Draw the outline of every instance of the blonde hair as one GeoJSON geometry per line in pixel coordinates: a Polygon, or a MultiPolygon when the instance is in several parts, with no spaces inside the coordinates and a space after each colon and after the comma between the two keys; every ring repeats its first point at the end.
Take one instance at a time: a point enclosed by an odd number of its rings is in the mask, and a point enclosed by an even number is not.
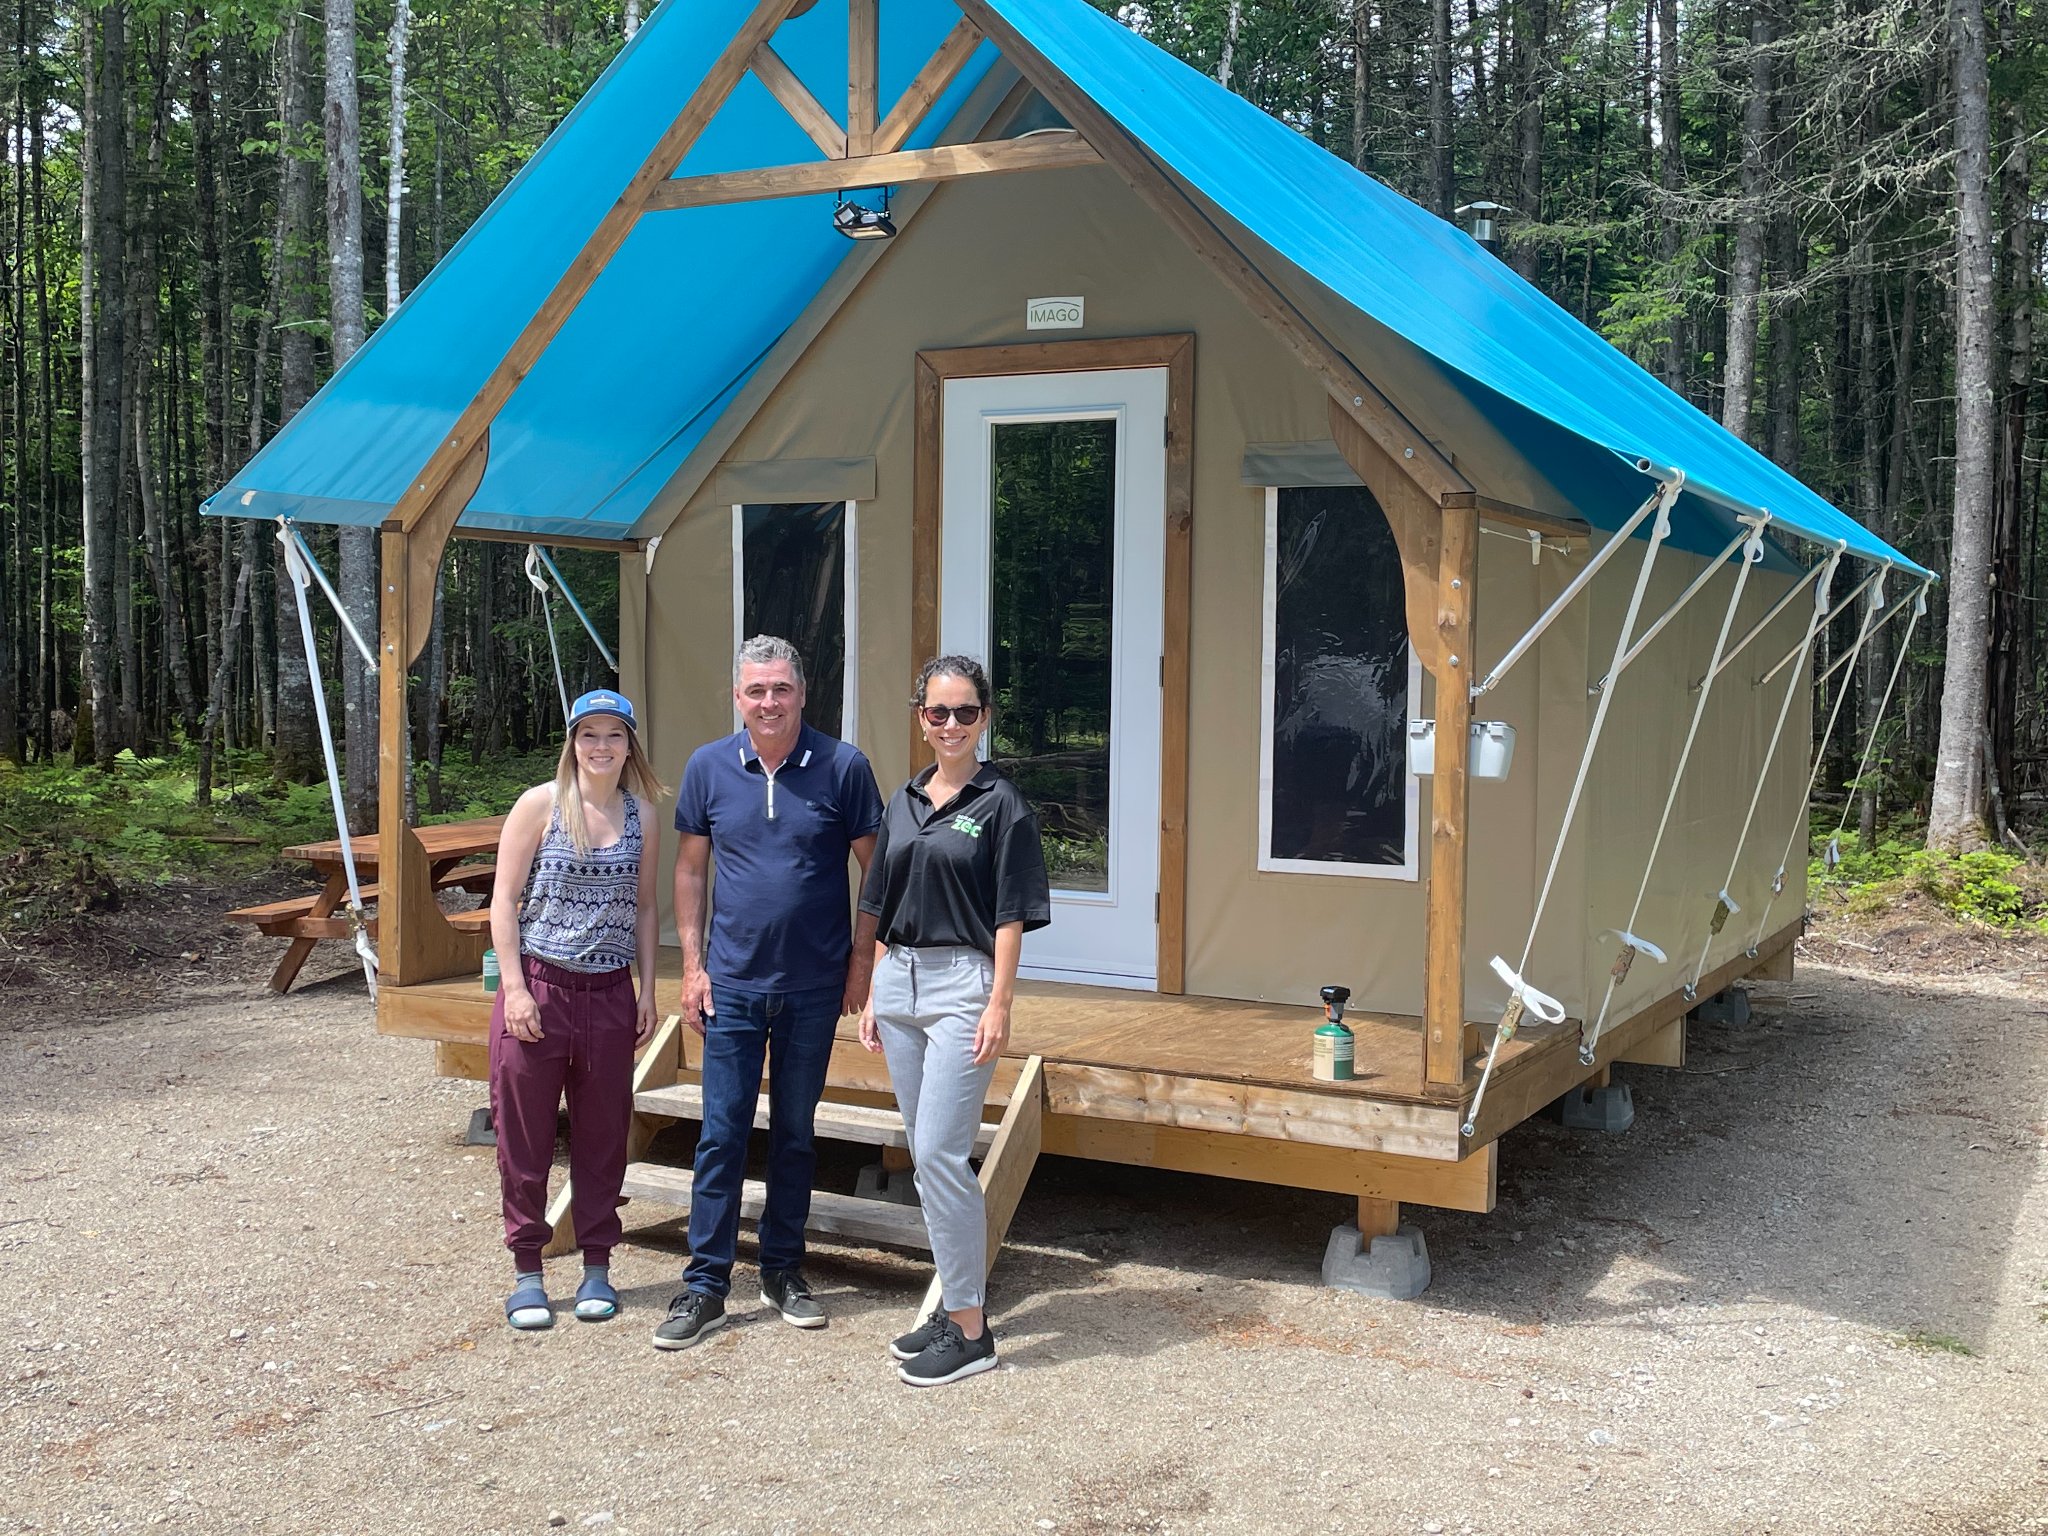
{"type": "Polygon", "coordinates": [[[667,790],[656,777],[644,753],[636,730],[618,717],[593,715],[578,721],[565,740],[553,783],[554,797],[563,825],[579,855],[589,854],[589,842],[578,775],[574,744],[578,730],[598,719],[612,719],[625,726],[628,742],[626,761],[620,773],[620,785],[623,790],[651,803],[666,796],[667,790]]]}

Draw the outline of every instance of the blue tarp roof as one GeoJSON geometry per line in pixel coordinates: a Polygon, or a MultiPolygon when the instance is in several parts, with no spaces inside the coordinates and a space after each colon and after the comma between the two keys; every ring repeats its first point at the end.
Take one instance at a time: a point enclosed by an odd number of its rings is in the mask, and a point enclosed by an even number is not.
{"type": "MultiPolygon", "coordinates": [[[[1779,528],[1925,572],[1671,391],[1457,230],[1079,0],[986,0],[1035,52],[1116,120],[1159,163],[1270,254],[1427,355],[1558,485],[1601,494],[1575,509],[1595,525],[1615,526],[1640,497],[1616,496],[1615,469],[1643,460],[1686,472],[1693,515],[1725,521],[1727,506],[1768,509],[1779,528]],[[1573,443],[1583,445],[1584,475],[1568,473],[1573,443]]],[[[646,216],[494,424],[490,467],[462,525],[549,535],[623,536],[851,248],[829,229],[829,194],[646,216]]],[[[208,506],[209,511],[361,524],[379,522],[475,393],[745,17],[752,0],[666,0],[570,117],[394,318],[208,506]]],[[[816,159],[817,150],[755,79],[746,76],[678,171],[687,174],[816,159]]],[[[881,8],[884,111],[960,15],[951,0],[893,0],[881,8]]],[[[845,100],[846,10],[821,4],[778,31],[775,46],[822,102],[845,100]]],[[[911,144],[930,143],[996,58],[986,42],[911,144]]],[[[1351,360],[1377,379],[1372,357],[1351,360]]]]}

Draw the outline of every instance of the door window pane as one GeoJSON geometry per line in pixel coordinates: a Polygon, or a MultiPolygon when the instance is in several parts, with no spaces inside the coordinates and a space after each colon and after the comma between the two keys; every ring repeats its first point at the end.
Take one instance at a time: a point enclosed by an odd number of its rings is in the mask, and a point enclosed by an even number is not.
{"type": "Polygon", "coordinates": [[[1109,887],[1112,612],[1117,435],[1113,419],[998,423],[992,427],[992,684],[996,695],[992,759],[1016,782],[1038,811],[1048,874],[1055,889],[1105,893],[1109,887]]]}
{"type": "Polygon", "coordinates": [[[1409,711],[1410,658],[1402,569],[1389,525],[1370,492],[1359,486],[1279,489],[1274,569],[1268,574],[1274,596],[1270,859],[1402,866],[1407,844],[1406,722],[1409,711]]]}
{"type": "Polygon", "coordinates": [[[841,736],[845,657],[845,502],[751,505],[742,508],[742,638],[766,634],[790,640],[803,657],[806,682],[805,722],[828,735],[841,736]]]}

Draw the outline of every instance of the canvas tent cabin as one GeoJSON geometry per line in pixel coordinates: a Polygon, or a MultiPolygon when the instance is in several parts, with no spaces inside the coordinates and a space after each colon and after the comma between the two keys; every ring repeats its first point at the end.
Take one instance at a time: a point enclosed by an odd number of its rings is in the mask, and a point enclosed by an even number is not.
{"type": "MultiPolygon", "coordinates": [[[[437,1041],[444,1071],[478,1071],[489,1005],[474,977],[484,938],[442,919],[404,826],[397,720],[448,536],[616,545],[621,569],[620,687],[640,701],[649,748],[670,779],[696,744],[733,730],[728,661],[740,634],[783,626],[822,664],[810,711],[867,751],[886,790],[919,762],[906,691],[924,656],[961,649],[991,660],[1000,718],[991,748],[1040,804],[1057,891],[1055,924],[1029,941],[1011,1062],[997,1083],[1043,1149],[1357,1194],[1365,1236],[1392,1229],[1399,1202],[1490,1209],[1500,1133],[1619,1061],[1677,1061],[1689,1004],[1749,973],[1786,974],[1803,907],[1813,642],[1828,593],[1887,623],[1930,577],[1638,370],[1468,239],[1077,0],[702,0],[660,6],[585,100],[425,284],[210,508],[383,529],[384,870],[378,1028],[437,1041]],[[1327,1084],[1310,1073],[1318,988],[1350,987],[1358,1076],[1327,1084]],[[1432,771],[1411,772],[1411,722],[1434,721],[1432,771]]],[[[848,1031],[833,1062],[832,1098],[885,1103],[887,1083],[848,1031]]],[[[669,1043],[656,1076],[690,1076],[669,1043]]]]}

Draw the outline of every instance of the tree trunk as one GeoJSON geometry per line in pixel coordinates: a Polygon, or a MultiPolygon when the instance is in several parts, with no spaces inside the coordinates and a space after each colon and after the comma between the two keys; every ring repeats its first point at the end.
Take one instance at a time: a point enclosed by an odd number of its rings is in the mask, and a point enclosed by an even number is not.
{"type": "MultiPolygon", "coordinates": [[[[2000,180],[2006,243],[2001,314],[2010,318],[2005,350],[2006,373],[1994,510],[1988,692],[1989,735],[1991,743],[1990,790],[2015,791],[2015,748],[2027,635],[2031,624],[2029,594],[2023,584],[2022,555],[2027,479],[2026,456],[2033,362],[2032,222],[2030,216],[2030,138],[2016,99],[2003,104],[2006,135],[2000,180]]],[[[2002,58],[2014,57],[2017,49],[2016,20],[2011,0],[1999,7],[1999,51],[2002,58]]]]}
{"type": "Polygon", "coordinates": [[[152,113],[137,239],[138,259],[133,294],[137,363],[131,417],[135,474],[143,527],[143,546],[163,625],[162,651],[168,666],[182,726],[188,740],[197,736],[198,712],[183,605],[172,575],[157,483],[158,468],[151,446],[152,379],[156,358],[160,233],[158,224],[169,104],[165,77],[168,67],[168,13],[160,13],[153,57],[152,113]]]}
{"type": "Polygon", "coordinates": [[[1955,86],[1955,176],[1959,207],[1956,243],[1956,429],[1952,536],[1948,572],[1948,624],[1939,739],[1927,837],[1929,847],[1954,851],[1982,840],[1985,790],[1982,748],[1987,720],[1987,653],[1990,617],[1989,586],[1997,427],[1993,387],[1992,332],[1996,322],[1989,181],[1989,93],[1983,0],[1951,0],[1949,11],[1955,86]]]}
{"type": "Polygon", "coordinates": [[[1229,0],[1225,35],[1223,41],[1216,78],[1227,89],[1232,88],[1235,50],[1240,28],[1242,5],[1242,0],[1229,0]]]}
{"type": "Polygon", "coordinates": [[[1677,0],[1657,0],[1657,182],[1664,192],[1657,206],[1657,255],[1665,267],[1665,281],[1677,286],[1671,316],[1671,337],[1663,346],[1663,381],[1677,396],[1686,393],[1686,374],[1692,363],[1692,328],[1686,308],[1686,290],[1679,279],[1679,252],[1684,245],[1676,202],[1686,183],[1686,136],[1677,70],[1677,0]]]}
{"type": "Polygon", "coordinates": [[[630,40],[641,26],[641,0],[624,0],[623,21],[624,36],[630,40]]]}
{"type": "MultiPolygon", "coordinates": [[[[313,167],[300,153],[285,153],[280,160],[279,239],[272,256],[277,265],[273,291],[279,295],[281,317],[279,426],[288,421],[313,393],[312,278],[308,253],[314,234],[313,167]]],[[[274,562],[277,665],[273,769],[288,782],[312,782],[322,772],[310,691],[310,674],[300,638],[295,593],[281,562],[274,562]]],[[[311,69],[304,13],[296,7],[289,11],[280,65],[281,117],[285,145],[303,148],[310,121],[307,98],[311,69]]]]}
{"type": "Polygon", "coordinates": [[[1452,99],[1451,0],[1432,0],[1429,127],[1431,149],[1433,210],[1440,219],[1451,220],[1455,203],[1455,183],[1452,99]]]}
{"type": "MultiPolygon", "coordinates": [[[[365,338],[359,102],[356,65],[354,0],[326,0],[324,139],[331,337],[336,370],[345,367],[365,338]]],[[[376,676],[351,642],[340,648],[345,714],[345,777],[347,805],[351,824],[374,825],[378,758],[378,693],[376,676]]],[[[344,527],[339,534],[338,594],[359,632],[367,638],[377,634],[377,535],[373,528],[344,527]]]]}
{"type": "Polygon", "coordinates": [[[125,0],[110,0],[99,12],[99,25],[82,24],[85,135],[79,285],[82,425],[80,463],[82,488],[85,706],[91,729],[73,740],[89,740],[91,757],[108,769],[121,745],[115,673],[116,620],[114,584],[120,513],[119,501],[124,377],[123,328],[126,202],[124,120],[127,48],[125,0]]]}
{"type": "Polygon", "coordinates": [[[1369,126],[1371,51],[1370,42],[1371,0],[1353,0],[1351,11],[1353,81],[1351,143],[1351,163],[1361,170],[1369,169],[1368,140],[1369,126]]]}
{"type": "Polygon", "coordinates": [[[1766,154],[1771,98],[1772,62],[1770,20],[1759,3],[1750,21],[1749,82],[1743,109],[1740,160],[1740,198],[1734,233],[1734,252],[1730,269],[1726,357],[1723,378],[1722,425],[1745,442],[1754,442],[1751,421],[1764,249],[1766,154]]]}
{"type": "MultiPolygon", "coordinates": [[[[1550,16],[1549,0],[1527,0],[1516,12],[1516,46],[1519,57],[1516,132],[1518,174],[1516,195],[1520,217],[1531,222],[1542,222],[1544,97],[1547,80],[1546,54],[1550,16]]],[[[1516,241],[1509,249],[1510,262],[1516,271],[1533,284],[1539,272],[1539,252],[1533,241],[1516,241]]]]}
{"type": "MultiPolygon", "coordinates": [[[[387,56],[390,72],[389,143],[387,173],[386,242],[385,259],[385,315],[387,320],[401,304],[400,252],[404,193],[404,146],[406,111],[405,76],[410,19],[410,0],[396,0],[387,56]]],[[[629,15],[627,36],[638,26],[637,13],[629,15]]]]}
{"type": "Polygon", "coordinates": [[[195,797],[201,805],[210,804],[215,743],[220,734],[225,703],[231,686],[239,651],[238,636],[250,585],[250,566],[246,559],[240,565],[234,586],[232,601],[224,628],[220,657],[213,675],[205,720],[200,732],[195,797]]]}

